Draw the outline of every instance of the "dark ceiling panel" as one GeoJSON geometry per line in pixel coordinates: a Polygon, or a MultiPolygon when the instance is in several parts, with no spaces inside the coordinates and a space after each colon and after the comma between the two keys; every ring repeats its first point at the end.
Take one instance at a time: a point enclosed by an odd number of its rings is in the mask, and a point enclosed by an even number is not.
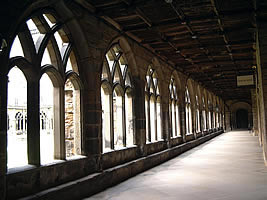
{"type": "MultiPolygon", "coordinates": [[[[150,48],[160,57],[169,61],[174,64],[173,67],[179,67],[182,71],[198,81],[203,85],[224,99],[245,99],[250,100],[250,91],[251,87],[244,87],[240,88],[236,86],[236,75],[254,74],[252,66],[255,65],[255,10],[253,0],[172,0],[171,4],[163,0],[87,0],[87,2],[95,8],[95,15],[112,20],[116,24],[126,33],[131,33],[140,44],[150,48]]],[[[264,1],[260,1],[257,10],[258,17],[267,17],[267,3],[264,1]]]]}

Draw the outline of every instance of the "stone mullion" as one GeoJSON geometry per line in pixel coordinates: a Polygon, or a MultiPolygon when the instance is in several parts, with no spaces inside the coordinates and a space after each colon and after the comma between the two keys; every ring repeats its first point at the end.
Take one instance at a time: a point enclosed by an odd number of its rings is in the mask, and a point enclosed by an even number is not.
{"type": "MultiPolygon", "coordinates": [[[[177,112],[176,114],[177,110],[177,108],[176,110],[177,106],[176,108],[177,104],[176,100],[172,100],[174,101],[174,117],[175,129],[173,137],[175,136],[175,138],[178,134],[177,135],[178,131],[178,127],[177,120],[178,122],[177,116],[177,112]]],[[[172,134],[171,132],[169,135],[172,134]]]]}
{"type": "Polygon", "coordinates": [[[148,126],[148,133],[147,136],[148,134],[148,139],[147,139],[150,143],[151,141],[151,123],[150,112],[150,108],[151,104],[150,106],[150,100],[151,96],[148,97],[147,108],[147,115],[148,115],[146,119],[148,120],[148,124],[147,122],[148,126]]]}
{"type": "Polygon", "coordinates": [[[172,99],[169,99],[169,103],[170,101],[169,106],[169,123],[170,124],[169,127],[170,125],[169,130],[170,133],[168,137],[167,135],[167,140],[171,140],[169,139],[173,137],[173,129],[172,131],[173,127],[173,126],[172,122],[173,124],[172,117],[173,117],[172,112],[173,112],[172,107],[172,99]]]}
{"type": "Polygon", "coordinates": [[[157,127],[158,129],[157,124],[158,119],[157,121],[158,114],[157,107],[157,96],[155,96],[154,107],[154,113],[155,111],[154,115],[155,113],[154,124],[155,128],[154,126],[155,131],[154,135],[155,133],[155,139],[157,142],[158,139],[157,134],[158,130],[157,127]]]}
{"type": "Polygon", "coordinates": [[[111,149],[112,149],[116,148],[114,146],[114,109],[113,105],[114,107],[113,102],[113,90],[111,94],[109,97],[110,99],[109,98],[110,106],[110,145],[111,149]]]}
{"type": "Polygon", "coordinates": [[[203,121],[204,121],[202,111],[203,110],[199,109],[199,122],[200,130],[203,136],[204,132],[203,121]]]}
{"type": "Polygon", "coordinates": [[[122,123],[123,139],[123,146],[125,147],[127,145],[126,142],[126,106],[129,106],[125,104],[125,95],[126,95],[125,93],[122,97],[122,123]]]}
{"type": "Polygon", "coordinates": [[[39,97],[40,95],[39,79],[38,81],[30,82],[27,83],[27,135],[28,155],[28,160],[29,164],[40,166],[40,113],[39,97]]]}
{"type": "Polygon", "coordinates": [[[186,104],[182,103],[180,105],[180,114],[179,112],[180,116],[180,129],[181,133],[180,133],[183,139],[183,142],[186,142],[186,110],[185,105],[186,104]]]}
{"type": "Polygon", "coordinates": [[[7,92],[8,78],[5,74],[5,76],[0,76],[0,124],[0,199],[5,199],[6,193],[6,182],[7,162],[7,92]]]}
{"type": "Polygon", "coordinates": [[[195,106],[191,106],[191,114],[192,128],[192,132],[194,136],[195,140],[197,138],[196,131],[197,131],[196,126],[196,106],[194,105],[195,106]]]}
{"type": "Polygon", "coordinates": [[[211,124],[211,130],[213,130],[214,126],[214,114],[213,110],[210,111],[211,117],[211,121],[210,126],[211,124]]]}

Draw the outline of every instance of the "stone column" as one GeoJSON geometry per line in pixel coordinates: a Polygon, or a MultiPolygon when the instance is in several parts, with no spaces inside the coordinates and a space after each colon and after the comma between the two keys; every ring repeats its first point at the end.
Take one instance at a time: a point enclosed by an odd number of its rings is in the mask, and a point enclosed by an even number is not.
{"type": "Polygon", "coordinates": [[[133,84],[135,89],[135,93],[133,101],[134,122],[135,144],[138,146],[139,150],[139,156],[144,156],[146,155],[145,148],[144,149],[146,142],[146,125],[145,106],[145,82],[139,78],[138,77],[134,77],[133,80],[133,84]]]}
{"type": "Polygon", "coordinates": [[[191,113],[192,127],[192,132],[194,136],[195,140],[197,138],[196,131],[196,106],[194,105],[192,106],[191,107],[191,113]]]}
{"type": "Polygon", "coordinates": [[[5,75],[0,74],[0,199],[5,199],[6,193],[6,181],[7,163],[7,89],[8,77],[5,75]]]}
{"type": "Polygon", "coordinates": [[[39,97],[39,80],[34,80],[36,81],[29,81],[27,85],[27,134],[28,154],[28,158],[29,164],[40,166],[40,124],[39,97]]]}
{"type": "Polygon", "coordinates": [[[257,110],[258,112],[257,107],[257,100],[256,93],[255,89],[251,89],[252,106],[253,124],[252,131],[254,136],[258,136],[258,115],[257,110]]]}
{"type": "Polygon", "coordinates": [[[83,125],[83,130],[82,151],[82,155],[84,155],[95,159],[96,165],[96,170],[102,170],[101,160],[102,144],[102,134],[101,124],[102,118],[101,99],[101,95],[100,91],[101,85],[101,70],[97,71],[96,69],[99,69],[102,64],[101,60],[91,58],[87,60],[86,58],[81,64],[85,67],[82,69],[87,69],[84,72],[82,78],[85,80],[82,82],[86,83],[82,92],[82,97],[83,125]],[[87,66],[90,65],[90,67],[87,66]]]}
{"type": "Polygon", "coordinates": [[[185,102],[181,102],[180,107],[180,113],[179,111],[180,117],[180,127],[181,129],[180,128],[182,139],[183,137],[183,142],[186,142],[186,115],[185,102]]]}
{"type": "Polygon", "coordinates": [[[225,111],[225,127],[226,131],[231,131],[231,121],[230,123],[231,117],[231,112],[229,111],[225,111]]]}
{"type": "Polygon", "coordinates": [[[169,109],[168,99],[169,101],[168,97],[162,97],[165,98],[162,103],[161,105],[162,107],[161,111],[162,110],[161,116],[162,116],[161,122],[162,126],[162,129],[163,133],[162,131],[164,141],[166,141],[169,147],[170,136],[169,127],[169,113],[168,109],[169,109]],[[166,100],[167,98],[167,102],[166,100]]]}
{"type": "Polygon", "coordinates": [[[266,69],[267,63],[267,23],[265,22],[259,22],[258,25],[257,33],[256,48],[257,68],[258,73],[258,77],[259,99],[260,110],[261,114],[260,113],[261,123],[261,127],[262,127],[260,135],[261,137],[263,149],[263,153],[266,165],[267,165],[267,138],[266,133],[267,125],[266,121],[267,109],[266,111],[267,103],[267,78],[266,80],[267,72],[267,67],[266,69]]]}

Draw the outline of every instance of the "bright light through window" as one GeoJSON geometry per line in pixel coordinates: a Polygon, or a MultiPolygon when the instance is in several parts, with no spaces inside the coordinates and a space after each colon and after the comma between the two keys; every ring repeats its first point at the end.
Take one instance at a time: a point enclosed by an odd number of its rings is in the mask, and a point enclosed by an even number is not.
{"type": "Polygon", "coordinates": [[[7,148],[8,154],[7,158],[8,160],[8,168],[23,166],[28,164],[27,149],[27,82],[21,70],[17,67],[13,67],[10,71],[8,75],[9,80],[8,85],[8,137],[7,142],[8,150],[7,148]]]}
{"type": "Polygon", "coordinates": [[[53,86],[51,81],[48,75],[44,73],[40,81],[40,144],[41,160],[41,164],[45,164],[53,162],[54,158],[54,126],[53,121],[54,123],[53,92],[53,86]]]}

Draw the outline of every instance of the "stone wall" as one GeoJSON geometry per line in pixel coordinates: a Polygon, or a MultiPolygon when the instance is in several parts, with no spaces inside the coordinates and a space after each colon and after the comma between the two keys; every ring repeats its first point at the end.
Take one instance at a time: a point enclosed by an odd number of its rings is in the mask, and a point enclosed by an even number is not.
{"type": "MultiPolygon", "coordinates": [[[[197,82],[174,70],[171,64],[157,56],[154,52],[141,46],[135,41],[124,35],[98,17],[93,15],[73,1],[68,1],[68,5],[63,1],[45,1],[39,0],[31,4],[22,2],[8,8],[11,12],[6,14],[0,21],[4,28],[9,48],[20,26],[31,14],[38,12],[42,13],[43,8],[50,8],[57,13],[60,22],[64,23],[73,44],[80,78],[82,83],[79,87],[72,82],[73,88],[67,80],[64,93],[63,85],[58,84],[57,86],[61,100],[65,98],[66,106],[58,104],[58,109],[64,110],[58,123],[65,124],[65,133],[59,136],[60,144],[59,151],[65,148],[65,141],[67,150],[67,160],[61,152],[57,158],[64,158],[55,163],[40,166],[40,153],[38,149],[38,140],[39,120],[38,100],[39,83],[37,70],[32,66],[23,71],[29,78],[28,85],[28,113],[28,119],[32,125],[29,129],[29,166],[8,170],[6,164],[7,148],[7,120],[7,74],[9,66],[8,51],[0,54],[1,71],[0,98],[0,175],[0,199],[13,199],[31,194],[66,183],[114,167],[139,159],[148,159],[145,165],[140,165],[138,171],[142,171],[174,156],[212,137],[211,133],[221,133],[222,123],[219,132],[215,127],[200,133],[196,133],[196,109],[205,110],[207,115],[209,110],[213,112],[217,108],[219,113],[223,111],[224,102],[217,103],[216,97],[212,92],[208,91],[197,82]],[[126,56],[131,73],[134,87],[133,102],[134,137],[135,145],[130,147],[102,154],[102,110],[100,89],[103,60],[105,54],[114,43],[119,44],[126,56]],[[161,98],[161,130],[163,134],[163,140],[153,143],[146,144],[145,98],[144,94],[146,73],[149,65],[157,71],[161,98]],[[169,107],[169,85],[172,74],[178,84],[181,136],[176,138],[170,138],[169,107]],[[185,91],[188,85],[192,107],[192,134],[186,136],[185,101],[185,91]],[[75,124],[75,115],[80,109],[80,114],[79,125],[75,124]],[[81,155],[74,159],[68,159],[68,155],[81,155]],[[196,93],[199,99],[205,98],[196,105],[196,93]],[[81,96],[75,103],[75,96],[81,96]]],[[[104,179],[109,179],[104,173],[104,179]]]]}

